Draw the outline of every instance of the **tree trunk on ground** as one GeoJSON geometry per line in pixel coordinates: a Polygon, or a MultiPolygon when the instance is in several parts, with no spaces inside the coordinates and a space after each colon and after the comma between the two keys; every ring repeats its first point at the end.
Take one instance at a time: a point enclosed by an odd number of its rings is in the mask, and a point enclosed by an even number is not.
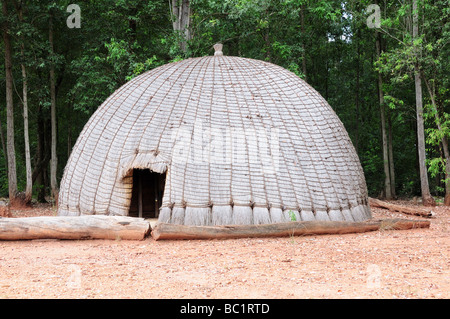
{"type": "Polygon", "coordinates": [[[404,214],[420,216],[425,217],[432,217],[434,214],[432,210],[430,209],[413,207],[409,207],[400,205],[392,204],[387,202],[372,198],[369,198],[369,204],[371,207],[375,207],[387,209],[394,212],[404,213],[404,214]]]}
{"type": "Polygon", "coordinates": [[[257,225],[237,225],[215,226],[191,226],[161,223],[156,225],[151,234],[154,240],[158,240],[167,239],[171,240],[176,239],[222,239],[260,237],[280,237],[297,236],[314,235],[337,234],[360,233],[381,230],[400,230],[416,228],[429,228],[430,221],[423,221],[396,219],[390,219],[388,220],[383,220],[363,222],[314,221],[305,221],[281,223],[257,225]]]}
{"type": "Polygon", "coordinates": [[[172,11],[173,27],[174,31],[178,31],[182,37],[182,41],[180,42],[180,46],[183,52],[186,52],[187,48],[187,43],[191,38],[191,33],[189,28],[190,26],[190,0],[172,0],[172,8],[171,6],[172,11]]]}
{"type": "Polygon", "coordinates": [[[47,216],[35,217],[13,218],[6,218],[0,219],[0,240],[22,240],[45,239],[68,239],[77,240],[84,239],[137,240],[144,240],[151,230],[150,223],[141,218],[127,217],[121,216],[89,215],[87,216],[47,216]]]}
{"type": "MultiPolygon", "coordinates": [[[[53,62],[50,67],[50,83],[51,105],[51,151],[50,174],[50,183],[52,195],[53,199],[57,202],[58,198],[57,173],[57,138],[56,115],[56,102],[55,79],[55,72],[53,62]]],[[[49,27],[49,39],[51,54],[54,54],[53,31],[53,18],[50,14],[49,27]]]]}
{"type": "MultiPolygon", "coordinates": [[[[421,187],[423,205],[428,206],[432,206],[436,205],[435,201],[431,195],[429,187],[426,163],[425,141],[423,111],[422,88],[419,64],[417,60],[414,65],[414,76],[416,99],[417,134],[418,140],[418,149],[419,163],[421,187]]],[[[413,24],[412,28],[413,40],[418,39],[418,11],[417,0],[413,0],[413,24]]],[[[416,48],[416,59],[420,57],[421,50],[416,48]]]]}
{"type": "MultiPolygon", "coordinates": [[[[8,183],[10,204],[14,206],[17,194],[17,185],[16,162],[15,152],[14,133],[14,118],[13,95],[13,85],[12,62],[12,50],[10,40],[8,23],[5,19],[3,26],[3,36],[5,51],[5,71],[6,93],[7,121],[7,142],[8,172],[8,183]]],[[[2,7],[2,12],[4,17],[8,17],[7,0],[3,0],[2,7]]]]}

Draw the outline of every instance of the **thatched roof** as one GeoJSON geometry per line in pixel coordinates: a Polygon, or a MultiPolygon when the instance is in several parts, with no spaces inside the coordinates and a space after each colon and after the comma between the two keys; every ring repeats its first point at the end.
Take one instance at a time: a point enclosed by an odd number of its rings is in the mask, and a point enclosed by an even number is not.
{"type": "Polygon", "coordinates": [[[127,215],[129,211],[134,168],[148,168],[153,171],[167,174],[163,202],[158,221],[194,225],[225,224],[256,224],[288,221],[294,216],[299,220],[334,220],[361,221],[371,217],[363,172],[356,152],[342,123],[327,102],[307,83],[287,70],[266,61],[219,55],[189,59],[165,65],[140,75],[121,87],[106,100],[91,117],[78,138],[66,167],[60,187],[58,215],[102,214],[127,215]]]}

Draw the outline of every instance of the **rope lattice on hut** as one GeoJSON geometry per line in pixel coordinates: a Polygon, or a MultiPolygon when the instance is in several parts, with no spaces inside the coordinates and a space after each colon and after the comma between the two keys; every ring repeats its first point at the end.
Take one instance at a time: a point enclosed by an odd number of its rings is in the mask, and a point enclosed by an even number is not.
{"type": "Polygon", "coordinates": [[[132,169],[148,169],[166,175],[163,201],[159,216],[161,222],[192,225],[257,224],[283,222],[291,220],[330,220],[361,221],[371,218],[364,175],[356,152],[342,123],[327,102],[307,83],[289,71],[273,64],[257,60],[218,55],[189,59],[165,65],[142,74],[121,87],[102,104],[84,127],[68,161],[61,184],[58,209],[59,215],[80,215],[91,214],[128,215],[133,183],[132,169]]]}

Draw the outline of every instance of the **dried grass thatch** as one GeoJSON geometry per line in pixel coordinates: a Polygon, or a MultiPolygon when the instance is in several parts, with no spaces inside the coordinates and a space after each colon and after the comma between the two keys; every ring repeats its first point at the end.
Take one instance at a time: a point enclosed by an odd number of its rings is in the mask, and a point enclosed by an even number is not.
{"type": "Polygon", "coordinates": [[[87,123],[76,143],[64,172],[59,197],[58,215],[78,215],[93,214],[128,215],[133,179],[132,169],[147,168],[153,171],[167,174],[163,202],[159,217],[160,222],[192,225],[256,224],[284,222],[294,219],[300,220],[363,221],[371,217],[363,172],[356,152],[342,123],[327,102],[307,83],[289,71],[273,64],[251,59],[218,55],[189,59],[165,65],[140,75],[121,87],[102,104],[87,123]]]}

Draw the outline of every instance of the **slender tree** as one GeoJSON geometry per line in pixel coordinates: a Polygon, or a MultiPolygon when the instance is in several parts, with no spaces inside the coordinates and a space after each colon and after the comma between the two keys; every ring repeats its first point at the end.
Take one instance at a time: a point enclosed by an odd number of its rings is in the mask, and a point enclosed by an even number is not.
{"type": "MultiPolygon", "coordinates": [[[[429,187],[426,163],[425,138],[424,128],[423,109],[422,84],[420,72],[419,58],[421,54],[421,45],[415,45],[415,53],[416,59],[414,63],[414,82],[415,88],[416,108],[417,128],[418,150],[420,177],[422,197],[423,206],[432,206],[436,204],[435,201],[431,195],[429,187]]],[[[419,0],[413,0],[412,5],[412,35],[413,43],[419,39],[419,15],[417,2],[419,0]]]]}
{"type": "Polygon", "coordinates": [[[432,113],[434,114],[435,120],[436,125],[439,132],[445,163],[445,171],[444,169],[445,177],[445,194],[444,203],[446,206],[450,206],[450,181],[449,183],[450,175],[450,154],[448,142],[447,137],[445,134],[445,130],[443,126],[441,116],[440,116],[435,97],[435,94],[432,89],[425,76],[422,71],[421,77],[425,84],[430,97],[432,109],[432,113]]]}
{"type": "MultiPolygon", "coordinates": [[[[386,127],[386,123],[385,104],[383,90],[383,83],[382,76],[381,72],[378,72],[378,93],[380,113],[381,124],[382,144],[383,157],[384,177],[384,192],[386,199],[392,199],[391,182],[389,166],[388,137],[386,127]]],[[[376,49],[378,60],[381,55],[381,34],[376,30],[376,49]]]]}
{"type": "Polygon", "coordinates": [[[5,170],[7,173],[8,169],[8,163],[7,158],[8,160],[7,154],[7,150],[5,141],[3,131],[2,124],[2,120],[0,117],[0,140],[2,148],[3,155],[5,159],[5,170]]]}
{"type": "Polygon", "coordinates": [[[5,49],[5,70],[6,92],[7,123],[7,144],[8,172],[8,182],[9,198],[12,205],[16,204],[17,190],[16,155],[14,137],[14,114],[13,95],[12,50],[9,32],[8,13],[8,4],[7,0],[2,0],[2,12],[5,19],[3,26],[3,37],[5,49]]]}
{"type": "Polygon", "coordinates": [[[388,135],[388,142],[389,164],[390,181],[391,187],[391,194],[392,198],[396,198],[395,176],[395,172],[393,146],[393,134],[392,130],[393,130],[391,118],[391,114],[387,113],[388,135]]]}
{"type": "Polygon", "coordinates": [[[306,44],[305,46],[306,38],[305,17],[306,5],[307,4],[303,3],[300,8],[300,25],[302,40],[301,46],[302,48],[302,72],[304,76],[303,78],[306,82],[307,80],[307,75],[306,54],[306,44]]]}
{"type": "Polygon", "coordinates": [[[187,52],[187,43],[191,38],[190,23],[191,17],[191,13],[190,0],[172,0],[171,4],[173,27],[174,31],[178,31],[181,38],[180,45],[183,52],[187,52]]]}
{"type": "MultiPolygon", "coordinates": [[[[31,203],[32,195],[32,173],[31,162],[30,145],[29,136],[28,103],[28,84],[27,69],[25,65],[25,42],[23,32],[19,40],[21,41],[20,48],[22,63],[21,61],[22,83],[22,98],[23,110],[24,132],[24,145],[25,151],[26,173],[26,183],[25,196],[23,199],[25,205],[29,205],[31,203]]],[[[23,11],[24,2],[21,1],[19,2],[15,0],[14,3],[20,24],[24,22],[23,11]]]]}
{"type": "MultiPolygon", "coordinates": [[[[57,145],[56,106],[55,76],[55,70],[53,60],[50,64],[50,86],[51,108],[51,150],[50,173],[50,183],[52,194],[52,196],[56,202],[58,198],[57,171],[57,145]]],[[[50,52],[52,57],[54,54],[54,45],[53,22],[53,15],[50,11],[49,22],[49,36],[50,52]]]]}

